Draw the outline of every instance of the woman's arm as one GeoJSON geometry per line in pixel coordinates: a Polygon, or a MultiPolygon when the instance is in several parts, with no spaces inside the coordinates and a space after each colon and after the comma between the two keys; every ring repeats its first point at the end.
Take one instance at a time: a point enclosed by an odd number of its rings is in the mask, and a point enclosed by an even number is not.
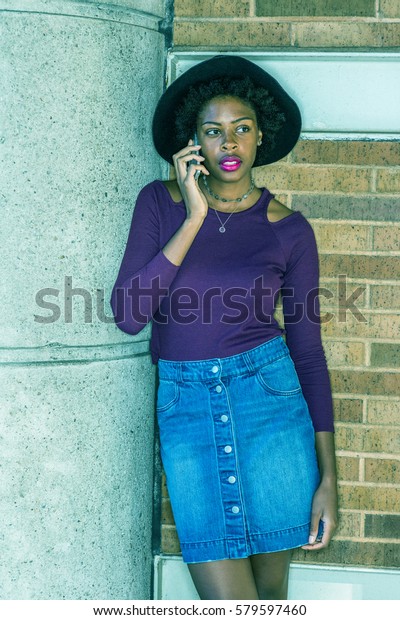
{"type": "Polygon", "coordinates": [[[186,206],[187,216],[182,226],[166,245],[163,249],[165,255],[174,265],[181,265],[197,234],[203,223],[208,211],[208,204],[206,199],[199,187],[196,177],[196,172],[201,172],[205,174],[209,174],[207,170],[201,163],[204,159],[204,157],[193,152],[193,149],[200,150],[200,145],[194,145],[192,140],[189,140],[188,146],[183,149],[173,157],[177,183],[186,206]],[[199,161],[198,165],[187,165],[195,160],[199,161]]]}
{"type": "Polygon", "coordinates": [[[317,432],[315,435],[315,441],[318,463],[321,476],[321,482],[313,498],[311,524],[309,539],[309,544],[301,547],[306,550],[318,550],[327,547],[332,537],[337,526],[338,518],[337,487],[336,465],[334,439],[334,434],[330,432],[317,432]],[[321,539],[317,538],[320,521],[323,525],[323,531],[321,539]]]}
{"type": "Polygon", "coordinates": [[[159,240],[159,221],[157,201],[149,186],[143,189],[139,195],[134,212],[125,251],[117,278],[113,288],[110,302],[117,326],[123,331],[133,335],[139,333],[152,318],[159,308],[162,299],[166,296],[183,260],[186,255],[203,223],[208,207],[206,199],[200,190],[195,175],[196,170],[209,174],[201,162],[203,157],[192,152],[192,148],[199,148],[190,144],[174,156],[178,184],[186,206],[186,219],[164,247],[160,249],[159,240]],[[187,165],[194,159],[199,161],[198,165],[187,165]]]}
{"type": "Polygon", "coordinates": [[[319,268],[318,253],[314,233],[308,221],[302,215],[296,218],[292,215],[284,220],[277,230],[283,251],[286,257],[286,267],[281,292],[287,344],[296,369],[313,424],[315,432],[325,431],[333,432],[333,408],[330,382],[324,350],[322,344],[321,335],[319,297],[319,268]]]}
{"type": "Polygon", "coordinates": [[[178,230],[166,245],[164,246],[163,251],[164,254],[170,262],[177,266],[181,265],[195,238],[203,223],[203,219],[199,218],[195,218],[191,219],[187,218],[178,230]]]}
{"type": "Polygon", "coordinates": [[[287,227],[286,234],[288,260],[284,286],[286,290],[283,296],[283,307],[285,316],[286,340],[296,367],[304,396],[307,402],[315,430],[315,444],[321,480],[313,499],[309,544],[302,548],[309,550],[317,550],[327,546],[337,526],[337,493],[332,398],[328,371],[321,339],[318,292],[319,282],[318,255],[314,234],[307,220],[299,221],[291,220],[293,225],[292,234],[287,227]],[[318,537],[320,522],[323,527],[322,538],[318,537]]]}

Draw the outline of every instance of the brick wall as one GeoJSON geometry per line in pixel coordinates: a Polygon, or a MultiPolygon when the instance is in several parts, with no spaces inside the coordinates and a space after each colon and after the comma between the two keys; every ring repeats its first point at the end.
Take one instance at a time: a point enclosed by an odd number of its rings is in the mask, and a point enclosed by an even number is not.
{"type": "MultiPolygon", "coordinates": [[[[255,177],[258,185],[267,185],[282,202],[304,214],[313,225],[320,251],[324,347],[327,354],[334,395],[340,502],[340,527],[329,549],[315,555],[297,550],[294,557],[297,561],[369,566],[396,567],[400,565],[400,403],[400,375],[397,363],[400,357],[400,151],[398,143],[381,141],[335,141],[301,140],[290,155],[279,163],[256,169],[255,177]]],[[[226,4],[218,0],[175,0],[174,44],[178,49],[243,50],[275,47],[294,48],[385,48],[400,45],[400,3],[396,0],[233,0],[230,4],[231,17],[226,16],[226,4]]],[[[161,546],[163,553],[180,553],[164,480],[163,484],[161,546]]]]}
{"type": "Polygon", "coordinates": [[[302,140],[285,160],[256,170],[257,184],[268,186],[290,207],[301,211],[313,225],[320,252],[322,313],[325,317],[322,330],[334,394],[341,522],[339,529],[329,549],[314,556],[300,550],[295,552],[295,558],[304,562],[318,561],[339,564],[387,566],[399,566],[400,496],[400,374],[397,367],[400,354],[400,194],[400,148],[396,142],[321,141],[302,140]]]}
{"type": "Polygon", "coordinates": [[[228,5],[224,0],[175,0],[174,46],[202,49],[235,50],[246,48],[320,48],[324,49],[337,48],[361,48],[365,49],[378,48],[392,48],[400,45],[400,3],[396,0],[231,0],[228,5]]]}

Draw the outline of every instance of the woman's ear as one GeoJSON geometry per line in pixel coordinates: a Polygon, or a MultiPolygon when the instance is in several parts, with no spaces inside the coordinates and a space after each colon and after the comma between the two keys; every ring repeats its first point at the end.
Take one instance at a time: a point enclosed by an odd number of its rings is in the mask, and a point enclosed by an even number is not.
{"type": "Polygon", "coordinates": [[[261,146],[262,142],[262,139],[263,135],[261,130],[259,130],[258,135],[258,140],[257,145],[260,146],[261,146]]]}

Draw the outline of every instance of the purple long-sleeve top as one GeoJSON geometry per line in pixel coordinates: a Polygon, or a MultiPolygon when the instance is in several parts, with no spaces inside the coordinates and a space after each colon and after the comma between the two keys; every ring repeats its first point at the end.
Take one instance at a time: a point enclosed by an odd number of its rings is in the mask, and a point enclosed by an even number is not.
{"type": "Polygon", "coordinates": [[[182,264],[178,267],[168,260],[162,249],[184,222],[187,213],[184,202],[175,203],[162,181],[154,181],[142,189],[137,199],[125,252],[111,296],[111,304],[118,327],[129,334],[137,334],[152,319],[151,360],[189,361],[224,357],[244,352],[284,333],[312,419],[315,431],[333,431],[332,397],[326,361],[321,341],[318,294],[319,269],[316,243],[312,228],[303,215],[296,211],[275,223],[267,219],[268,206],[273,195],[264,188],[259,200],[249,209],[230,215],[218,212],[221,222],[226,222],[226,233],[219,233],[220,224],[216,211],[210,209],[182,264]],[[274,317],[275,306],[280,293],[282,297],[285,330],[274,317]]]}

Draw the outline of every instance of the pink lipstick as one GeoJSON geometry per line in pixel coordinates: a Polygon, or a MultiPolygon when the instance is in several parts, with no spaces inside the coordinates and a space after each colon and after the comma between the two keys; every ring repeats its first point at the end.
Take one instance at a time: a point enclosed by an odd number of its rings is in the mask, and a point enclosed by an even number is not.
{"type": "Polygon", "coordinates": [[[223,170],[228,172],[235,171],[240,167],[242,162],[241,162],[240,158],[233,156],[226,156],[221,159],[219,163],[219,167],[223,170]]]}

